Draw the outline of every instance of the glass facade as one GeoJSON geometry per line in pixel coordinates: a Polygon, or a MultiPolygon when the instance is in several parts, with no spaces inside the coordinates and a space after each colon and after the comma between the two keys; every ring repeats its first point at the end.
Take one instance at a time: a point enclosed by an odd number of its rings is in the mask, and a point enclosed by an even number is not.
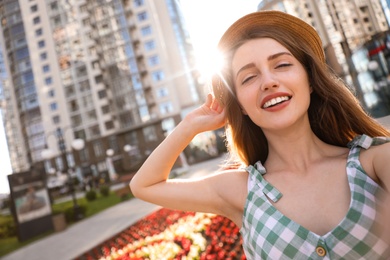
{"type": "MultiPolygon", "coordinates": [[[[1,23],[1,27],[5,40],[5,47],[8,51],[7,55],[12,75],[10,78],[14,87],[13,92],[20,115],[20,123],[22,128],[26,129],[31,125],[43,124],[38,99],[36,85],[33,72],[31,65],[30,54],[26,39],[26,34],[18,0],[13,1],[9,1],[1,6],[0,11],[1,23]]],[[[20,138],[15,138],[14,142],[21,147],[25,147],[30,155],[29,160],[34,161],[41,159],[41,152],[45,146],[43,127],[38,131],[26,131],[27,141],[20,138]]],[[[34,16],[29,22],[35,24],[40,24],[40,16],[34,16]]]]}

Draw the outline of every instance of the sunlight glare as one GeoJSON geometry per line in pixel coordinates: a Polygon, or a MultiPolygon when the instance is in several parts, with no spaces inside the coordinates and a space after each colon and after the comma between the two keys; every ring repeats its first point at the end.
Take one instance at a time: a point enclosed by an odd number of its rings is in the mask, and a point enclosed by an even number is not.
{"type": "Polygon", "coordinates": [[[223,64],[223,60],[221,55],[220,54],[217,49],[207,48],[209,49],[198,50],[197,59],[197,69],[200,73],[203,81],[209,81],[214,74],[218,74],[221,70],[223,64]]]}

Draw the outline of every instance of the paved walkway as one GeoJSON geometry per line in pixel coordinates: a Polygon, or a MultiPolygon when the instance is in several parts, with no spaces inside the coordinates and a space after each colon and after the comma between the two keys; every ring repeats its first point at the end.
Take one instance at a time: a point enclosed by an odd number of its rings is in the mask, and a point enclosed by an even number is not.
{"type": "MultiPolygon", "coordinates": [[[[68,260],[73,259],[108,239],[135,223],[139,220],[160,208],[159,206],[142,201],[135,198],[130,200],[120,203],[86,219],[80,221],[68,227],[64,231],[58,232],[26,246],[1,258],[3,260],[18,260],[22,259],[37,260],[68,260]]],[[[205,175],[218,169],[219,164],[223,162],[224,156],[211,160],[190,166],[185,170],[181,178],[193,178],[205,175]]]]}

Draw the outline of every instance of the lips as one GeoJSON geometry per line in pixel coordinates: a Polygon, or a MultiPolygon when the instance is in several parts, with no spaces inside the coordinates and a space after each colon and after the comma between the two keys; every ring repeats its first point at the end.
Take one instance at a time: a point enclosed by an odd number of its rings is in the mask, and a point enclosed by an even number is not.
{"type": "Polygon", "coordinates": [[[261,108],[265,109],[282,103],[291,99],[291,96],[286,93],[276,93],[266,97],[262,100],[261,107],[261,108]]]}

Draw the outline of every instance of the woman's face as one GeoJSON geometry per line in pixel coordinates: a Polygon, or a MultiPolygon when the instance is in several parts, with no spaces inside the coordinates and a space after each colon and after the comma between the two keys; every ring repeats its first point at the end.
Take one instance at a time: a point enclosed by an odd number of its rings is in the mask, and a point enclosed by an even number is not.
{"type": "Polygon", "coordinates": [[[310,102],[310,87],[307,73],[301,63],[292,55],[290,51],[278,42],[269,38],[261,38],[250,40],[239,47],[233,57],[232,64],[233,78],[237,97],[243,110],[243,113],[248,115],[254,123],[261,127],[263,131],[270,130],[276,130],[290,126],[303,118],[307,118],[307,112],[310,102]]]}

